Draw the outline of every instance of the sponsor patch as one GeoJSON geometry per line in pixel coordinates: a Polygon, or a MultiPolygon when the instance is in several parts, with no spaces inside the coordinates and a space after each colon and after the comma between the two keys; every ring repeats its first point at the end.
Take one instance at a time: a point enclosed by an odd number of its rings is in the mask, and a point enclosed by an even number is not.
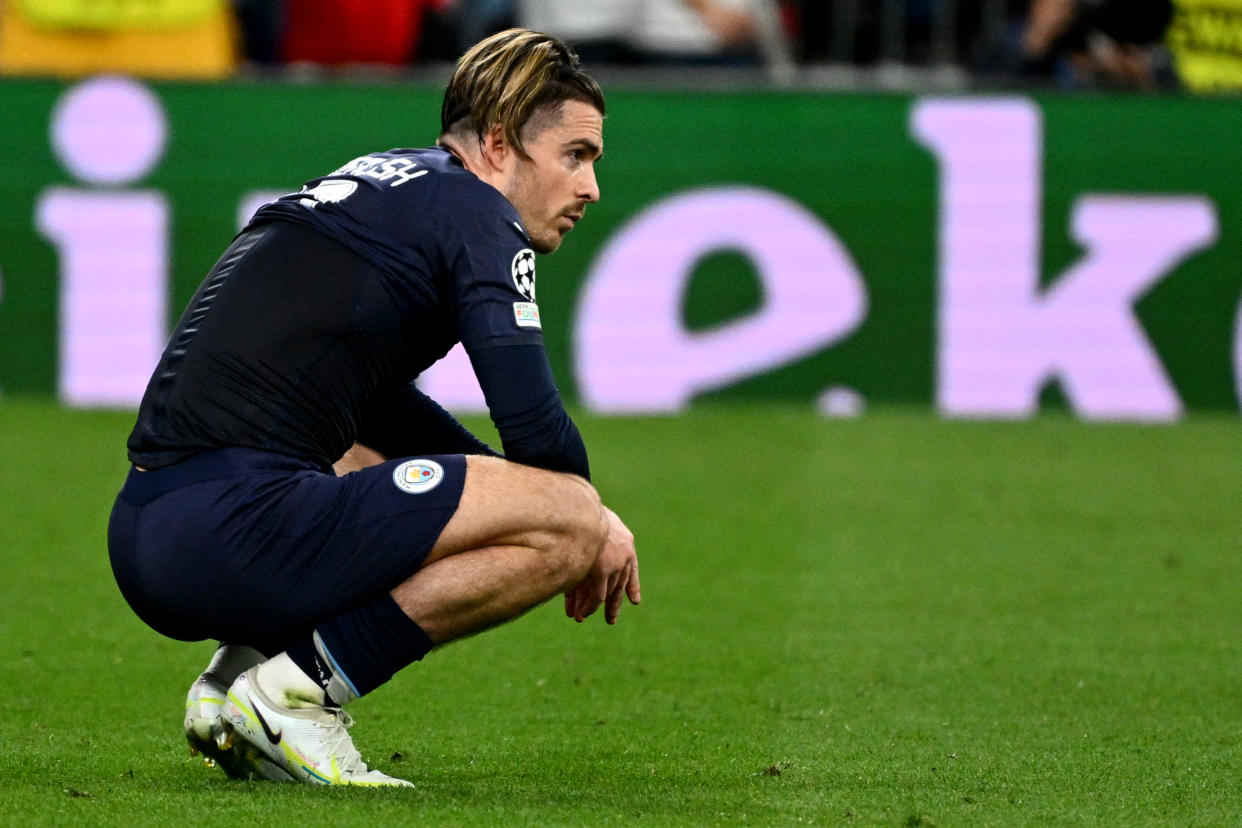
{"type": "Polygon", "coordinates": [[[395,485],[404,492],[412,494],[419,494],[427,492],[439,485],[443,478],[444,474],[442,466],[435,461],[428,459],[414,459],[402,463],[395,467],[393,473],[393,480],[395,485]]]}
{"type": "Polygon", "coordinates": [[[517,290],[531,303],[536,302],[535,291],[535,254],[530,248],[524,248],[515,255],[511,264],[512,279],[517,290]]]}
{"type": "Polygon", "coordinates": [[[516,324],[520,327],[531,327],[541,329],[541,323],[539,309],[536,304],[528,302],[518,302],[513,304],[516,324]]]}

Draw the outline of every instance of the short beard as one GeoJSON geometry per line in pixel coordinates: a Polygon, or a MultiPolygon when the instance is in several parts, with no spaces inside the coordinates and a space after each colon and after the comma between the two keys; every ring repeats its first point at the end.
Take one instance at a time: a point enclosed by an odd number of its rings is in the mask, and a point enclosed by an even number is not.
{"type": "Polygon", "coordinates": [[[558,234],[554,234],[554,240],[549,243],[540,237],[531,236],[530,241],[532,249],[539,254],[549,254],[555,252],[561,245],[563,238],[558,234]]]}

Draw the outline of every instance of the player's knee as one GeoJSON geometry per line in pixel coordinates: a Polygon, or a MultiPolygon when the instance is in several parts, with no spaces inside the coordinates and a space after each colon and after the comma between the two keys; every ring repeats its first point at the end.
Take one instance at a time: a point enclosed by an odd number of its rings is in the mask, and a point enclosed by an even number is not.
{"type": "Polygon", "coordinates": [[[599,495],[591,485],[580,478],[566,476],[562,490],[558,495],[558,512],[562,519],[551,556],[556,578],[565,589],[581,581],[596,560],[607,536],[607,517],[599,495]]]}

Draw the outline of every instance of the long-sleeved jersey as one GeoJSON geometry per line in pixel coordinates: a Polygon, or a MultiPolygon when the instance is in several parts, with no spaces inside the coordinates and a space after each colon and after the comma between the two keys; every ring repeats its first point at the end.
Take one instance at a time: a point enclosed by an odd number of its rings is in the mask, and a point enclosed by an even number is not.
{"type": "Polygon", "coordinates": [[[468,351],[508,459],[588,477],[587,456],[580,435],[564,409],[544,352],[535,289],[535,257],[516,210],[496,189],[475,177],[445,148],[391,150],[364,156],[260,209],[206,277],[178,323],[146,391],[127,447],[133,464],[157,469],[204,450],[232,446],[262,449],[310,460],[326,468],[356,440],[392,457],[426,453],[486,453],[491,450],[412,384],[418,375],[460,341],[468,351]]]}

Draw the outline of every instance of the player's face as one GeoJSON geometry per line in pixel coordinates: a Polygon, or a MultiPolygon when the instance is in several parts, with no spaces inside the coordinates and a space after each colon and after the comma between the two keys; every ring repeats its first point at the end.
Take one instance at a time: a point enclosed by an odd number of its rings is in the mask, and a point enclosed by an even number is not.
{"type": "Polygon", "coordinates": [[[594,168],[603,153],[602,131],[603,117],[595,107],[582,101],[569,100],[562,103],[559,119],[554,117],[539,131],[522,139],[530,160],[519,157],[508,197],[516,208],[537,252],[550,253],[558,248],[563,238],[583,216],[587,204],[598,201],[599,191],[594,168]]]}

